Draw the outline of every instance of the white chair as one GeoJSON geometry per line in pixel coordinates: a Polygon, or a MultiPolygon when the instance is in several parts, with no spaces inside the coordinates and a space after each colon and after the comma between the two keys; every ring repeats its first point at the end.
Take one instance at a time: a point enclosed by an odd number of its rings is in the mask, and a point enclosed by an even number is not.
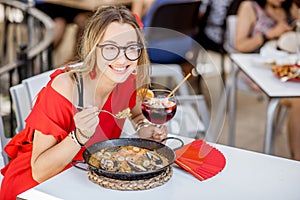
{"type": "MultiPolygon", "coordinates": [[[[179,64],[160,64],[155,63],[151,64],[151,77],[154,78],[169,78],[174,79],[176,83],[178,83],[182,80],[184,79],[184,78],[181,67],[179,64]]],[[[187,84],[183,84],[178,90],[179,94],[182,95],[188,95],[189,93],[188,86],[187,84]]]]}
{"type": "Polygon", "coordinates": [[[25,128],[25,120],[29,114],[34,104],[36,95],[40,91],[43,86],[45,86],[50,79],[49,75],[55,70],[51,70],[35,76],[26,79],[22,81],[22,83],[11,87],[10,89],[10,93],[12,98],[13,106],[16,118],[17,124],[16,133],[18,133],[19,132],[25,128]]]}
{"type": "Polygon", "coordinates": [[[31,110],[31,101],[29,101],[29,99],[27,91],[23,83],[10,87],[10,93],[12,98],[13,108],[15,113],[17,124],[16,133],[20,132],[21,130],[25,128],[25,120],[29,114],[31,110]]]}
{"type": "Polygon", "coordinates": [[[233,53],[237,52],[235,48],[235,36],[237,20],[237,16],[235,15],[229,15],[226,19],[226,29],[225,34],[224,49],[229,53],[233,53]]]}
{"type": "Polygon", "coordinates": [[[203,95],[185,95],[183,96],[179,95],[175,97],[178,102],[178,105],[176,113],[173,119],[166,124],[169,130],[173,134],[182,135],[193,138],[197,138],[201,136],[201,135],[205,135],[209,125],[209,115],[207,107],[206,102],[203,95]]]}
{"type": "MultiPolygon", "coordinates": [[[[0,164],[0,169],[4,167],[8,162],[9,160],[7,155],[4,150],[4,148],[8,142],[9,140],[10,139],[6,137],[5,134],[3,123],[2,116],[0,116],[0,141],[1,139],[0,145],[1,149],[0,164]]],[[[1,181],[2,176],[0,175],[1,176],[0,179],[1,181]]]]}
{"type": "MultiPolygon", "coordinates": [[[[31,77],[23,80],[22,83],[25,87],[26,88],[29,100],[31,103],[31,108],[32,108],[35,102],[36,98],[36,96],[41,89],[50,81],[50,75],[57,69],[53,69],[31,77]]],[[[76,67],[81,65],[82,63],[83,62],[80,62],[76,63],[68,65],[68,67],[76,67]]],[[[63,68],[67,66],[64,66],[60,68],[63,68]]]]}
{"type": "MultiPolygon", "coordinates": [[[[16,116],[17,124],[16,133],[20,132],[21,130],[25,128],[25,120],[29,114],[35,102],[38,92],[47,84],[50,79],[50,75],[56,70],[54,69],[31,77],[23,80],[22,83],[11,87],[10,89],[10,93],[12,97],[13,104],[14,110],[16,116]]],[[[81,63],[77,63],[70,65],[70,67],[74,67],[83,64],[81,63]]]]}
{"type": "MultiPolygon", "coordinates": [[[[165,124],[167,127],[169,132],[176,135],[180,135],[192,138],[199,138],[205,135],[209,125],[209,117],[210,117],[205,100],[203,95],[185,95],[183,96],[179,95],[175,97],[178,102],[177,110],[174,118],[165,124]]],[[[131,137],[135,134],[135,130],[130,120],[126,120],[122,132],[122,137],[131,137]]]]}
{"type": "MultiPolygon", "coordinates": [[[[207,107],[205,99],[203,95],[190,95],[188,89],[188,85],[185,81],[181,86],[176,93],[176,99],[178,102],[177,110],[175,115],[173,119],[166,124],[170,133],[179,135],[183,135],[189,137],[198,138],[201,134],[205,134],[208,128],[210,115],[207,107]]],[[[152,69],[151,78],[156,78],[161,77],[172,78],[174,81],[174,87],[181,82],[184,78],[180,66],[176,64],[152,64],[152,69]]],[[[123,137],[129,137],[135,134],[135,131],[130,121],[126,119],[122,134],[123,137]]]]}
{"type": "Polygon", "coordinates": [[[30,103],[31,101],[31,107],[29,108],[32,108],[35,102],[36,98],[36,96],[41,89],[47,84],[50,79],[50,73],[51,75],[54,71],[55,70],[51,70],[34,76],[23,80],[22,83],[25,87],[27,91],[27,96],[30,103]]]}
{"type": "MultiPolygon", "coordinates": [[[[187,82],[184,82],[179,88],[176,94],[176,99],[178,102],[177,110],[175,115],[173,119],[166,124],[169,131],[173,134],[183,135],[194,138],[199,136],[199,134],[204,134],[208,128],[209,122],[209,115],[205,99],[203,95],[192,95],[189,93],[188,86],[187,82]]],[[[181,82],[184,78],[180,65],[174,64],[160,64],[154,63],[151,65],[152,69],[151,78],[164,77],[171,77],[174,81],[173,88],[181,82]]]]}

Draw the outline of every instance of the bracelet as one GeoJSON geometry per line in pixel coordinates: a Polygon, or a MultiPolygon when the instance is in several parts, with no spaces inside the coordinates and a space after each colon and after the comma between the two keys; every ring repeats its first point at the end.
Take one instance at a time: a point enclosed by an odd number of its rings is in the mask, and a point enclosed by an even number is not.
{"type": "Polygon", "coordinates": [[[81,144],[78,140],[75,133],[75,130],[73,130],[70,134],[73,141],[81,148],[85,145],[83,144],[81,144]]]}
{"type": "Polygon", "coordinates": [[[80,135],[86,139],[89,139],[93,136],[87,136],[81,132],[82,131],[78,128],[76,128],[76,129],[80,135]]]}
{"type": "Polygon", "coordinates": [[[150,123],[147,119],[143,119],[139,121],[138,121],[135,127],[136,132],[138,132],[141,128],[150,126],[151,125],[151,121],[150,123]]]}

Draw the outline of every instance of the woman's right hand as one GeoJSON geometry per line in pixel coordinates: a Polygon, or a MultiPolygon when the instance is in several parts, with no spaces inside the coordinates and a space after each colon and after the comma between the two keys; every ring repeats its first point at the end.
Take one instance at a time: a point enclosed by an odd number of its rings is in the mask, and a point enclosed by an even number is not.
{"type": "Polygon", "coordinates": [[[75,131],[78,138],[82,144],[84,144],[89,140],[86,138],[91,138],[95,132],[96,128],[99,123],[99,119],[98,117],[99,113],[98,108],[94,106],[95,107],[89,107],[85,108],[81,111],[75,114],[74,118],[76,129],[80,129],[75,131]],[[85,136],[81,136],[83,135],[76,133],[79,131],[85,136]]]}

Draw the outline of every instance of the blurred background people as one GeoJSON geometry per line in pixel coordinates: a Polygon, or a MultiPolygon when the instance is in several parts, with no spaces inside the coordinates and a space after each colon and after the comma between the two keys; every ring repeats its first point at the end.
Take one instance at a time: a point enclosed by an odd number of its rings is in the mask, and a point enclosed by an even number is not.
{"type": "Polygon", "coordinates": [[[228,9],[233,0],[225,0],[221,1],[217,0],[203,0],[200,8],[199,17],[199,25],[201,30],[199,35],[197,38],[198,42],[206,49],[208,50],[212,50],[218,52],[223,51],[224,53],[223,45],[225,26],[225,20],[227,15],[228,9]]]}
{"type": "Polygon", "coordinates": [[[61,61],[62,63],[58,61],[54,61],[54,65],[59,66],[71,60],[78,60],[78,52],[81,36],[82,38],[83,31],[88,19],[92,13],[91,11],[84,10],[63,6],[55,4],[48,3],[42,0],[36,0],[35,7],[43,12],[53,19],[55,23],[55,34],[53,43],[53,47],[54,51],[57,49],[62,42],[64,36],[66,35],[67,25],[72,24],[76,25],[76,31],[75,37],[74,46],[70,45],[71,50],[67,50],[71,52],[70,57],[65,58],[66,60],[61,61]]]}
{"type": "MultiPolygon", "coordinates": [[[[292,25],[295,20],[299,19],[298,8],[296,4],[291,0],[255,0],[253,1],[246,1],[242,2],[238,10],[235,43],[235,48],[240,52],[248,53],[251,52],[258,52],[261,47],[269,40],[278,39],[282,34],[294,29],[292,25]]],[[[300,117],[300,99],[288,99],[283,101],[289,105],[288,128],[289,141],[291,154],[293,159],[300,160],[300,124],[298,121],[300,117]]]]}
{"type": "Polygon", "coordinates": [[[292,0],[256,0],[254,1],[248,1],[242,2],[239,8],[238,13],[236,33],[235,46],[236,50],[240,52],[258,52],[261,47],[269,40],[273,39],[277,39],[284,33],[293,30],[292,22],[298,18],[298,7],[294,4],[292,0]]]}
{"type": "Polygon", "coordinates": [[[142,19],[145,15],[149,9],[152,5],[155,0],[133,0],[132,9],[133,13],[137,14],[140,19],[142,19]]]}

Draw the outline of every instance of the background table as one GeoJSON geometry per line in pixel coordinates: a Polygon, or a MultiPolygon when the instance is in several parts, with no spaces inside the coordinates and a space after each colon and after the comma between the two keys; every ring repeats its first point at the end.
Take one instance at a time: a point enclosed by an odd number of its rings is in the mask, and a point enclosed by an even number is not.
{"type": "MultiPolygon", "coordinates": [[[[161,186],[149,190],[133,191],[120,191],[103,188],[89,181],[85,172],[73,167],[37,186],[33,189],[63,199],[93,199],[97,198],[106,199],[138,199],[143,200],[166,199],[178,200],[189,199],[239,199],[248,200],[259,199],[286,199],[293,200],[300,199],[299,184],[300,186],[300,162],[272,156],[220,145],[214,146],[221,151],[226,158],[227,164],[222,172],[210,179],[201,182],[190,174],[179,168],[174,163],[174,172],[172,177],[168,182],[161,186]]],[[[19,197],[31,195],[32,190],[27,191],[19,197]]],[[[188,138],[186,142],[192,141],[188,138]]]]}
{"type": "Polygon", "coordinates": [[[71,7],[79,9],[88,10],[94,10],[101,6],[113,5],[122,5],[120,4],[126,5],[130,5],[135,2],[133,1],[135,0],[43,0],[46,2],[60,5],[68,7],[71,7]]]}
{"type": "Polygon", "coordinates": [[[271,65],[264,64],[261,59],[260,54],[230,54],[231,61],[235,64],[236,67],[233,66],[233,71],[229,80],[228,87],[230,87],[230,111],[229,116],[230,120],[229,129],[230,139],[231,137],[230,145],[234,145],[234,137],[235,115],[236,88],[236,77],[239,71],[241,71],[251,79],[267,96],[269,98],[267,110],[267,116],[265,129],[265,133],[264,152],[268,154],[272,153],[272,135],[273,131],[272,124],[273,117],[280,100],[280,99],[285,98],[291,98],[300,97],[300,82],[287,82],[283,83],[275,76],[271,70],[271,65]]]}

